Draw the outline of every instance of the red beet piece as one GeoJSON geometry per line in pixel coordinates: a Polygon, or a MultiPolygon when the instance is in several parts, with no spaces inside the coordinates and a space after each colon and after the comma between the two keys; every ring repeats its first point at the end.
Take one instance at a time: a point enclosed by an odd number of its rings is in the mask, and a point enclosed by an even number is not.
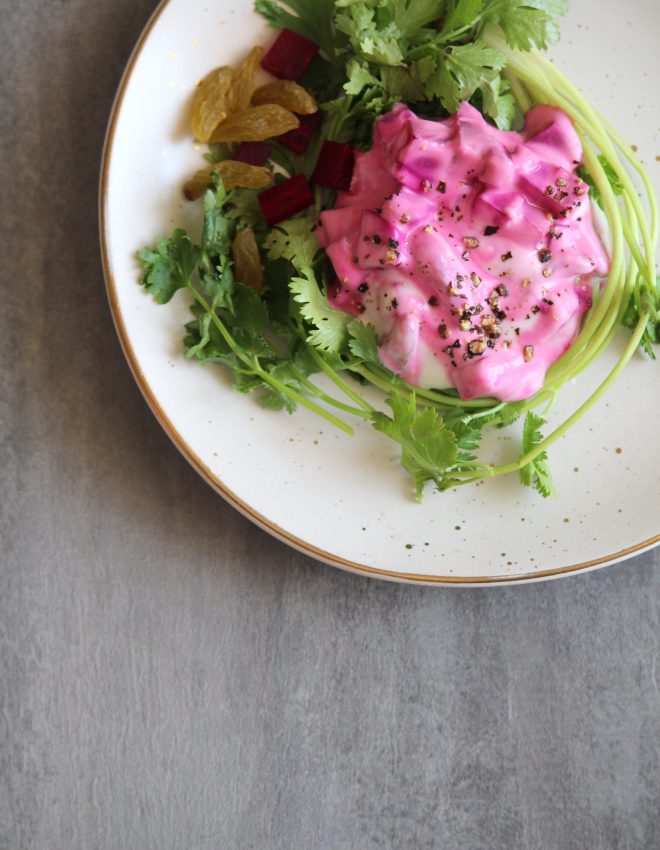
{"type": "Polygon", "coordinates": [[[258,197],[262,212],[268,226],[272,227],[278,223],[291,217],[314,203],[314,198],[304,174],[299,174],[260,193],[258,197]]]}
{"type": "Polygon", "coordinates": [[[285,28],[281,32],[272,46],[263,58],[261,64],[264,70],[281,79],[298,80],[305,71],[319,50],[319,46],[305,37],[285,28]]]}
{"type": "Polygon", "coordinates": [[[320,110],[315,113],[308,115],[298,116],[300,123],[299,127],[284,134],[278,137],[278,141],[284,146],[296,154],[302,154],[306,149],[312,137],[322,122],[322,114],[320,110]]]}
{"type": "Polygon", "coordinates": [[[272,148],[271,145],[265,142],[245,142],[238,145],[233,156],[234,160],[261,167],[265,165],[270,157],[272,148]]]}
{"type": "Polygon", "coordinates": [[[313,183],[328,188],[340,190],[349,190],[351,183],[355,160],[354,149],[349,145],[326,140],[323,146],[313,175],[311,179],[313,183]]]}

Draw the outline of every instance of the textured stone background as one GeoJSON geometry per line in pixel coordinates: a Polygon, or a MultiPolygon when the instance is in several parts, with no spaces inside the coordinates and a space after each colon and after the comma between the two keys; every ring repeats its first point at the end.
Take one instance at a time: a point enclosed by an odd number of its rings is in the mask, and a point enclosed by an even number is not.
{"type": "Polygon", "coordinates": [[[0,0],[2,240],[0,471],[2,477],[0,607],[0,850],[51,848],[58,850],[245,850],[361,850],[365,848],[468,850],[653,850],[660,830],[659,551],[602,572],[546,584],[500,590],[451,591],[385,585],[339,573],[294,553],[254,528],[212,493],[175,451],[144,404],[121,355],[105,302],[96,235],[97,176],[105,124],[123,65],[154,0],[0,0]]]}

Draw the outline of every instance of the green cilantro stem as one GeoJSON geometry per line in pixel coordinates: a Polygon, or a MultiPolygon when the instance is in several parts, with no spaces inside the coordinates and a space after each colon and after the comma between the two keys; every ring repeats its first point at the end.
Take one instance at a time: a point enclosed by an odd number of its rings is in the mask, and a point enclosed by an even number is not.
{"type": "Polygon", "coordinates": [[[269,373],[261,368],[257,357],[246,355],[235,342],[233,338],[217,314],[192,284],[188,283],[187,288],[199,304],[206,310],[217,329],[236,356],[267,384],[286,396],[320,416],[341,430],[350,435],[354,434],[353,429],[345,422],[278,380],[269,373]]]}
{"type": "Polygon", "coordinates": [[[309,390],[309,394],[331,406],[358,417],[367,419],[371,419],[371,412],[366,410],[362,407],[357,408],[347,404],[333,397],[328,395],[308,379],[301,376],[300,381],[309,390]]]}
{"type": "Polygon", "coordinates": [[[518,471],[533,460],[569,430],[582,418],[607,391],[620,375],[638,348],[649,319],[649,314],[645,314],[641,318],[635,331],[629,341],[622,356],[613,370],[597,389],[565,422],[527,454],[514,463],[502,466],[490,467],[489,476],[495,476],[518,471]]]}
{"type": "Polygon", "coordinates": [[[373,412],[373,407],[347,384],[328,364],[313,346],[307,344],[308,351],[319,367],[336,385],[341,390],[361,408],[361,414],[370,417],[373,412]]]}

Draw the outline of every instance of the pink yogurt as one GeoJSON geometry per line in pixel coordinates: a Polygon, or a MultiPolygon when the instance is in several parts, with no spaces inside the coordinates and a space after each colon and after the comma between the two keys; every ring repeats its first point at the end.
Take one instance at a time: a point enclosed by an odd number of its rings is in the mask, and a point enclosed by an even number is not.
{"type": "Polygon", "coordinates": [[[522,133],[503,132],[486,122],[479,111],[464,102],[454,116],[442,121],[423,120],[401,104],[377,122],[372,150],[358,154],[350,192],[340,192],[335,209],[323,213],[317,233],[333,264],[338,280],[330,295],[332,305],[375,326],[382,363],[410,383],[425,388],[455,386],[464,400],[489,395],[508,402],[527,398],[541,388],[548,367],[569,348],[577,334],[594,286],[609,272],[609,258],[593,224],[588,187],[575,173],[582,160],[582,146],[568,117],[558,109],[540,105],[528,112],[522,133]]]}

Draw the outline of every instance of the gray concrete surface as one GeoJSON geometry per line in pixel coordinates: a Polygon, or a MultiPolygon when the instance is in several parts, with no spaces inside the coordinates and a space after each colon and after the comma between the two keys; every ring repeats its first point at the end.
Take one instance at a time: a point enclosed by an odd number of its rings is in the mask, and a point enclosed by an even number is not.
{"type": "Polygon", "coordinates": [[[154,3],[150,0],[1,0],[0,72],[2,321],[0,635],[0,849],[74,850],[361,850],[365,848],[472,850],[652,850],[660,845],[659,552],[605,571],[549,584],[491,591],[454,591],[385,585],[339,573],[299,556],[257,530],[214,495],[177,454],[147,409],[122,358],[106,305],[96,239],[97,176],[104,126],[124,62],[154,3]]]}

